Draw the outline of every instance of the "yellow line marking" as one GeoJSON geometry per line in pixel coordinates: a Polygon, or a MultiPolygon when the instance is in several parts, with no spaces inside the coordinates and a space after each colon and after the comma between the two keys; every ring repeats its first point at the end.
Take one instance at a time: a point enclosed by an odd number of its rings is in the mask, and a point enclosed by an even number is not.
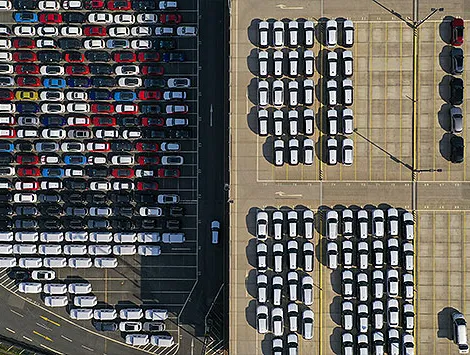
{"type": "Polygon", "coordinates": [[[108,303],[108,273],[107,269],[105,269],[104,274],[104,289],[105,287],[104,296],[104,302],[107,303],[108,303]]]}
{"type": "MultiPolygon", "coordinates": [[[[371,130],[372,132],[371,126],[372,122],[371,118],[372,114],[372,57],[373,53],[372,52],[373,40],[372,32],[373,28],[372,23],[369,23],[369,35],[368,39],[369,43],[369,52],[368,59],[369,57],[368,74],[368,87],[369,91],[368,100],[369,104],[368,111],[368,136],[371,137],[372,135],[371,130]]],[[[372,180],[372,158],[373,150],[370,144],[368,144],[369,150],[369,179],[367,180],[372,180]]]]}
{"type": "MultiPolygon", "coordinates": [[[[448,293],[447,297],[449,306],[451,303],[451,281],[450,283],[451,277],[451,224],[451,216],[450,212],[448,212],[447,217],[447,269],[448,285],[447,289],[448,293]]],[[[452,342],[448,342],[448,354],[452,354],[451,347],[451,343],[453,346],[452,342]]]]}
{"type": "Polygon", "coordinates": [[[419,297],[417,285],[418,284],[417,279],[418,275],[418,254],[419,248],[417,247],[419,244],[419,238],[418,227],[419,223],[418,212],[415,210],[413,214],[414,220],[414,242],[413,240],[414,248],[414,257],[413,264],[414,262],[413,278],[414,284],[415,282],[414,288],[416,292],[414,294],[414,300],[415,300],[414,304],[415,320],[416,328],[414,333],[415,343],[418,344],[418,340],[417,342],[419,332],[418,330],[419,326],[418,311],[419,307],[418,302],[419,304],[419,297]]]}
{"type": "MultiPolygon", "coordinates": [[[[436,133],[436,123],[438,120],[438,114],[436,108],[436,90],[433,90],[433,111],[434,113],[432,121],[433,121],[433,143],[432,141],[433,147],[432,151],[433,153],[433,169],[436,169],[436,156],[438,152],[435,147],[438,145],[436,133]]],[[[434,55],[436,59],[437,48],[437,34],[438,32],[437,23],[434,23],[434,55]]],[[[436,88],[438,87],[438,83],[436,82],[437,78],[436,63],[435,59],[433,62],[433,87],[436,88]]],[[[434,182],[436,179],[436,172],[434,171],[432,175],[434,182]]]]}
{"type": "Polygon", "coordinates": [[[42,337],[42,338],[51,342],[53,342],[53,340],[49,337],[38,332],[34,330],[33,333],[34,334],[40,337],[42,337]]]}
{"type": "MultiPolygon", "coordinates": [[[[319,332],[319,353],[317,353],[321,355],[323,354],[322,350],[323,346],[322,336],[323,332],[322,333],[323,327],[323,311],[322,307],[323,301],[323,267],[321,263],[318,263],[319,273],[319,283],[320,287],[319,294],[319,319],[320,317],[319,325],[320,323],[319,332]]],[[[323,248],[321,247],[319,248],[320,256],[319,260],[323,260],[323,248]]],[[[320,231],[323,230],[323,218],[321,214],[320,221],[320,231]]],[[[319,233],[319,242],[321,246],[322,238],[323,238],[321,233],[319,233]]],[[[323,211],[318,210],[318,212],[323,213],[323,211]]]]}
{"type": "MultiPolygon", "coordinates": [[[[436,214],[434,211],[432,214],[432,228],[433,232],[432,237],[432,247],[433,245],[432,252],[432,283],[433,287],[432,294],[432,314],[437,314],[435,310],[436,308],[436,289],[435,284],[436,268],[435,264],[436,258],[436,244],[435,246],[436,240],[436,214]]],[[[437,329],[436,325],[436,321],[437,317],[432,317],[433,321],[433,329],[437,329]]],[[[434,345],[433,350],[433,354],[435,355],[436,353],[436,348],[434,345]]]]}
{"type": "Polygon", "coordinates": [[[7,327],[5,329],[10,332],[14,334],[17,332],[7,327]]]}
{"type": "MultiPolygon", "coordinates": [[[[414,28],[413,33],[413,107],[412,111],[413,141],[413,163],[412,165],[413,169],[418,169],[418,151],[417,147],[418,137],[418,124],[417,119],[418,115],[417,113],[418,107],[417,103],[418,93],[418,62],[419,40],[419,36],[418,38],[419,30],[414,28]]],[[[413,181],[416,179],[416,173],[412,173],[413,181]]]]}
{"type": "MultiPolygon", "coordinates": [[[[403,79],[402,81],[403,72],[402,65],[403,65],[402,61],[403,57],[403,23],[400,22],[400,29],[399,44],[400,42],[399,51],[400,62],[399,79],[399,86],[400,90],[399,91],[400,95],[399,96],[399,117],[400,115],[399,124],[399,139],[400,145],[399,149],[400,153],[400,158],[404,157],[403,156],[402,151],[402,119],[403,117],[402,112],[403,100],[402,102],[403,92],[403,84],[402,86],[403,79]]],[[[402,164],[399,164],[400,178],[400,180],[403,180],[402,175],[402,164]]]]}
{"type": "Polygon", "coordinates": [[[59,323],[52,320],[44,316],[40,316],[40,318],[55,325],[59,327],[62,326],[59,323]]]}
{"type": "MultiPolygon", "coordinates": [[[[387,96],[388,86],[387,81],[388,77],[387,72],[388,74],[388,22],[385,25],[385,49],[384,68],[385,66],[384,75],[384,117],[385,121],[384,122],[384,143],[383,145],[386,150],[387,148],[387,131],[388,113],[387,109],[388,95],[387,96]]],[[[387,165],[388,157],[384,155],[384,180],[388,179],[387,178],[387,165]]]]}
{"type": "Polygon", "coordinates": [[[65,354],[61,352],[51,348],[42,344],[40,344],[40,346],[48,350],[60,355],[64,355],[65,354]]]}
{"type": "Polygon", "coordinates": [[[463,269],[461,284],[462,295],[461,299],[462,301],[461,308],[462,310],[466,310],[466,289],[465,285],[467,285],[467,281],[466,268],[466,252],[465,248],[466,242],[466,216],[465,212],[462,212],[463,220],[462,224],[463,224],[462,232],[463,232],[461,245],[462,259],[461,257],[462,263],[462,271],[463,269]]]}
{"type": "MultiPolygon", "coordinates": [[[[323,162],[321,158],[323,157],[323,145],[324,144],[320,144],[319,163],[319,180],[324,180],[323,162]]],[[[318,113],[323,106],[323,92],[325,85],[325,77],[318,75],[321,80],[322,86],[320,89],[319,97],[320,95],[320,101],[318,105],[318,109],[314,112],[318,113]]],[[[323,121],[322,117],[316,117],[317,121],[319,121],[318,138],[318,142],[322,143],[323,135],[323,121]]],[[[324,48],[324,47],[320,42],[319,51],[316,58],[320,58],[320,63],[319,67],[324,69],[324,65],[323,56],[318,56],[324,48]]]]}

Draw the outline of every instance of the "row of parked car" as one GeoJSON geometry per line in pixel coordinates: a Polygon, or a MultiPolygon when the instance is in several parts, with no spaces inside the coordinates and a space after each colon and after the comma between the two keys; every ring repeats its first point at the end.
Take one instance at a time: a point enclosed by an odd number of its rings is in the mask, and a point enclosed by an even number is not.
{"type": "Polygon", "coordinates": [[[65,10],[78,10],[80,9],[95,10],[127,11],[132,10],[136,11],[151,10],[159,10],[163,11],[170,10],[177,10],[178,6],[177,1],[135,0],[112,0],[108,1],[104,0],[39,0],[2,0],[0,4],[0,10],[9,10],[13,9],[18,10],[39,10],[43,11],[64,9],[65,10]]]}

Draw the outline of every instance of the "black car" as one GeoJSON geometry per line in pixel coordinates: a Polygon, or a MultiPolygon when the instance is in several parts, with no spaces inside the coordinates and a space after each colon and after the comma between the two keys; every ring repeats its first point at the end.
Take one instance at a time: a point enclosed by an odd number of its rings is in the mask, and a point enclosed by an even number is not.
{"type": "Polygon", "coordinates": [[[141,192],[137,192],[134,194],[134,198],[136,202],[141,203],[156,203],[157,201],[157,197],[155,194],[147,192],[143,193],[141,192]]]}
{"type": "Polygon", "coordinates": [[[92,77],[92,85],[96,87],[114,87],[116,83],[115,79],[112,77],[106,77],[102,76],[104,77],[92,77]]]}
{"type": "Polygon", "coordinates": [[[131,230],[135,228],[135,226],[133,222],[129,219],[113,219],[111,222],[113,228],[117,230],[131,230]]]}
{"type": "Polygon", "coordinates": [[[111,150],[116,152],[125,151],[132,151],[134,147],[132,143],[123,141],[118,141],[116,142],[112,142],[111,145],[111,150]]]}
{"type": "Polygon", "coordinates": [[[107,229],[110,227],[110,223],[109,220],[103,219],[89,219],[87,222],[87,227],[91,229],[107,229]]]}
{"type": "Polygon", "coordinates": [[[132,218],[134,214],[134,210],[132,206],[123,206],[121,207],[114,207],[113,212],[115,216],[120,216],[132,218]]]}
{"type": "Polygon", "coordinates": [[[0,202],[11,202],[12,200],[12,194],[8,192],[0,192],[0,202]]]}
{"type": "MultiPolygon", "coordinates": [[[[39,105],[35,103],[29,102],[21,102],[21,112],[24,113],[35,113],[39,111],[39,105]]],[[[18,103],[17,104],[18,106],[18,103]]]]}
{"type": "Polygon", "coordinates": [[[111,194],[110,192],[110,197],[111,201],[117,204],[126,204],[130,203],[132,199],[130,194],[125,192],[112,192],[111,194]]]}
{"type": "Polygon", "coordinates": [[[88,213],[88,211],[86,207],[82,205],[78,206],[69,206],[65,208],[65,214],[68,216],[83,217],[87,215],[88,213]]]}
{"type": "Polygon", "coordinates": [[[59,115],[41,115],[40,120],[43,125],[52,126],[64,126],[66,123],[66,121],[64,117],[59,115]]]}
{"type": "Polygon", "coordinates": [[[60,229],[62,226],[62,224],[60,220],[56,219],[45,219],[40,222],[41,226],[46,229],[55,230],[60,229]]]}
{"type": "Polygon", "coordinates": [[[8,274],[9,278],[18,281],[24,281],[29,279],[30,277],[30,272],[26,270],[22,269],[12,269],[8,274]]]}
{"type": "Polygon", "coordinates": [[[63,210],[61,206],[56,204],[45,204],[40,207],[42,215],[53,216],[59,216],[63,214],[63,210]]]}
{"type": "Polygon", "coordinates": [[[93,62],[108,62],[112,59],[111,58],[110,54],[104,51],[86,51],[85,54],[86,59],[93,62]]]}
{"type": "Polygon", "coordinates": [[[86,172],[89,177],[98,177],[96,178],[106,177],[109,175],[109,171],[107,167],[95,166],[97,167],[91,167],[87,169],[87,172],[86,172]]]}
{"type": "Polygon", "coordinates": [[[13,212],[11,206],[7,205],[0,205],[0,215],[3,216],[7,216],[12,214],[13,212]]]}
{"type": "Polygon", "coordinates": [[[66,179],[64,182],[65,187],[70,190],[83,190],[87,189],[87,185],[88,187],[86,180],[80,179],[66,179]]]}
{"type": "Polygon", "coordinates": [[[145,79],[143,84],[145,88],[152,87],[157,87],[162,88],[166,86],[166,82],[164,79],[156,78],[148,78],[146,79],[145,79]]]}
{"type": "Polygon", "coordinates": [[[94,322],[94,326],[97,331],[116,331],[118,328],[118,324],[114,322],[94,322]]]}
{"type": "Polygon", "coordinates": [[[18,59],[19,62],[28,61],[35,61],[36,59],[36,55],[34,52],[30,51],[17,51],[18,59]]]}
{"type": "Polygon", "coordinates": [[[107,196],[105,193],[101,192],[90,192],[86,194],[86,201],[91,204],[103,204],[107,203],[107,196]]]}
{"type": "Polygon", "coordinates": [[[1,165],[8,164],[13,162],[13,158],[11,154],[5,153],[1,153],[0,156],[0,163],[1,165]]]}
{"type": "Polygon", "coordinates": [[[51,193],[40,193],[38,196],[39,203],[40,202],[45,202],[54,203],[59,202],[61,201],[61,197],[59,194],[51,193]]]}
{"type": "Polygon", "coordinates": [[[79,49],[82,47],[80,40],[71,38],[62,38],[58,40],[58,47],[64,50],[68,50],[79,49]]]}
{"type": "Polygon", "coordinates": [[[160,106],[159,105],[151,104],[140,104],[139,107],[141,113],[146,114],[158,114],[162,111],[160,106]]]}
{"type": "Polygon", "coordinates": [[[33,144],[29,142],[21,141],[22,142],[17,142],[15,146],[16,148],[16,150],[24,152],[29,152],[33,150],[33,144]]]}
{"type": "Polygon", "coordinates": [[[190,134],[190,132],[186,130],[171,130],[170,133],[170,137],[173,138],[180,139],[184,139],[189,138],[190,134]]]}
{"type": "Polygon", "coordinates": [[[167,50],[171,50],[176,48],[176,41],[172,39],[169,39],[165,40],[157,40],[153,42],[153,47],[156,49],[167,50]]]}
{"type": "Polygon", "coordinates": [[[71,77],[73,76],[67,78],[67,85],[71,87],[86,87],[90,86],[90,80],[89,78],[84,76],[80,77],[75,76],[71,77]]]}
{"type": "Polygon", "coordinates": [[[156,6],[155,1],[151,0],[133,0],[132,3],[132,9],[136,11],[155,10],[156,8],[156,6]]]}
{"type": "Polygon", "coordinates": [[[62,60],[62,56],[60,52],[56,51],[38,51],[38,60],[43,63],[58,63],[62,60]]]}
{"type": "Polygon", "coordinates": [[[68,203],[75,204],[81,204],[83,201],[82,194],[80,193],[72,192],[74,193],[64,194],[64,201],[67,201],[68,203]]]}
{"type": "Polygon", "coordinates": [[[38,214],[38,210],[35,206],[29,205],[22,205],[15,207],[15,211],[16,215],[18,215],[33,216],[38,214]]]}
{"type": "Polygon", "coordinates": [[[454,163],[462,163],[464,159],[464,140],[463,138],[459,136],[453,135],[451,139],[450,138],[451,152],[451,162],[454,163]]]}
{"type": "Polygon", "coordinates": [[[84,228],[85,226],[85,220],[81,218],[64,218],[62,221],[62,222],[66,228],[71,229],[79,230],[84,228]]]}
{"type": "Polygon", "coordinates": [[[171,206],[169,212],[170,216],[175,217],[180,217],[184,216],[184,208],[180,206],[171,206]]]}
{"type": "Polygon", "coordinates": [[[15,221],[15,228],[22,229],[34,229],[38,228],[38,224],[36,220],[32,219],[18,219],[16,220],[15,221]]]}
{"type": "Polygon", "coordinates": [[[451,81],[450,82],[450,89],[451,93],[450,97],[449,102],[454,105],[458,105],[462,104],[463,100],[463,94],[464,90],[463,81],[461,78],[452,77],[451,81]]]}
{"type": "Polygon", "coordinates": [[[451,63],[452,65],[451,70],[452,74],[459,74],[463,73],[464,67],[464,54],[462,48],[454,47],[452,47],[451,52],[451,63]]]}
{"type": "Polygon", "coordinates": [[[163,139],[167,137],[166,131],[162,130],[150,129],[143,131],[143,134],[144,138],[157,139],[163,139]]]}
{"type": "Polygon", "coordinates": [[[8,218],[3,218],[1,219],[0,220],[0,228],[4,229],[8,229],[12,227],[12,223],[10,219],[8,218]]]}
{"type": "Polygon", "coordinates": [[[38,1],[36,0],[14,0],[13,5],[13,7],[17,10],[33,10],[37,9],[37,5],[38,1]]]}
{"type": "Polygon", "coordinates": [[[63,12],[63,21],[66,23],[83,23],[86,21],[86,17],[83,13],[75,12],[63,12]]]}
{"type": "Polygon", "coordinates": [[[111,99],[112,96],[110,91],[105,89],[98,89],[94,90],[89,90],[88,93],[91,101],[92,100],[94,101],[99,100],[107,100],[111,99]]]}
{"type": "Polygon", "coordinates": [[[143,218],[141,221],[140,225],[142,229],[157,229],[158,227],[158,221],[154,219],[147,218],[143,218]]]}
{"type": "Polygon", "coordinates": [[[167,220],[166,223],[166,228],[169,230],[176,230],[180,229],[180,221],[178,220],[167,220]]]}
{"type": "Polygon", "coordinates": [[[133,116],[121,116],[123,117],[118,117],[117,122],[120,126],[127,127],[134,127],[139,125],[139,122],[137,118],[133,116]]]}
{"type": "Polygon", "coordinates": [[[107,64],[95,64],[91,63],[93,64],[89,64],[89,69],[91,74],[100,75],[111,75],[113,74],[113,70],[111,65],[107,64]]]}

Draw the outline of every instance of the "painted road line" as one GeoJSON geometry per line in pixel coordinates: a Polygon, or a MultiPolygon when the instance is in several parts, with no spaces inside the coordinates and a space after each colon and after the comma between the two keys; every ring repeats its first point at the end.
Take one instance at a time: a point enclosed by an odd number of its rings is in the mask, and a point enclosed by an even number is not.
{"type": "Polygon", "coordinates": [[[62,338],[70,342],[73,342],[71,339],[63,335],[61,335],[62,338]]]}
{"type": "MultiPolygon", "coordinates": [[[[387,150],[387,131],[388,113],[387,109],[388,109],[387,105],[388,99],[388,83],[387,81],[388,77],[387,72],[388,74],[388,22],[385,25],[385,47],[384,70],[384,125],[384,143],[383,145],[385,150],[387,150]]],[[[384,154],[384,180],[387,180],[387,165],[388,157],[384,154]]]]}
{"type": "Polygon", "coordinates": [[[58,327],[62,326],[57,322],[54,321],[50,319],[45,316],[40,316],[40,318],[57,326],[58,327]]]}
{"type": "Polygon", "coordinates": [[[34,341],[30,338],[23,335],[22,337],[26,340],[32,342],[34,341]]]}
{"type": "Polygon", "coordinates": [[[49,331],[52,331],[52,329],[43,324],[36,322],[36,326],[37,325],[49,331]]]}
{"type": "MultiPolygon", "coordinates": [[[[373,27],[371,22],[369,25],[369,31],[368,40],[369,44],[368,77],[368,101],[369,105],[368,110],[368,125],[367,123],[368,131],[368,137],[371,137],[372,130],[371,129],[372,119],[371,121],[372,111],[372,63],[373,53],[372,49],[373,45],[372,37],[373,39],[372,33],[373,27]]],[[[368,144],[369,168],[369,181],[373,180],[372,179],[372,155],[373,151],[370,144],[368,144]]]]}
{"type": "MultiPolygon", "coordinates": [[[[400,42],[399,51],[400,64],[399,77],[399,94],[400,92],[399,99],[399,128],[400,126],[399,133],[399,138],[400,146],[399,144],[400,159],[402,159],[402,145],[403,147],[402,138],[402,117],[403,103],[402,99],[403,93],[403,86],[402,82],[404,81],[402,79],[403,73],[403,24],[404,23],[400,22],[400,27],[399,44],[400,42]]],[[[400,174],[400,180],[403,180],[402,175],[402,164],[399,164],[400,174]]]]}
{"type": "Polygon", "coordinates": [[[45,345],[41,344],[40,345],[40,346],[56,354],[63,355],[65,354],[61,352],[51,348],[45,345]]]}
{"type": "MultiPolygon", "coordinates": [[[[432,118],[433,124],[433,140],[432,144],[433,148],[432,150],[433,156],[433,169],[436,169],[436,157],[438,153],[436,149],[437,144],[437,138],[436,129],[438,114],[436,107],[436,90],[433,90],[433,120],[432,118]]],[[[433,86],[434,88],[438,87],[437,78],[436,64],[436,60],[434,60],[432,69],[433,73],[433,86]]],[[[437,38],[436,34],[438,33],[437,23],[434,23],[434,55],[436,58],[437,48],[437,38]]],[[[433,172],[433,180],[436,181],[436,172],[433,172]]]]}
{"type": "Polygon", "coordinates": [[[5,329],[10,332],[14,334],[17,332],[7,327],[5,329]]]}
{"type": "Polygon", "coordinates": [[[12,309],[10,309],[11,312],[21,317],[23,317],[25,316],[12,309]]]}
{"type": "Polygon", "coordinates": [[[81,347],[91,352],[94,352],[94,349],[91,348],[84,345],[81,345],[81,347]]]}
{"type": "Polygon", "coordinates": [[[33,333],[34,334],[42,338],[51,342],[53,342],[53,340],[49,337],[42,334],[34,330],[33,333]]]}
{"type": "MultiPolygon", "coordinates": [[[[436,278],[436,212],[432,212],[432,247],[433,245],[432,252],[432,283],[433,287],[432,294],[432,314],[437,314],[436,309],[436,284],[435,286],[436,278]]],[[[437,317],[432,317],[433,319],[433,329],[437,329],[436,324],[437,317]]],[[[436,353],[436,348],[434,345],[433,350],[433,354],[435,355],[436,353]]],[[[416,280],[415,281],[417,284],[416,280]]]]}

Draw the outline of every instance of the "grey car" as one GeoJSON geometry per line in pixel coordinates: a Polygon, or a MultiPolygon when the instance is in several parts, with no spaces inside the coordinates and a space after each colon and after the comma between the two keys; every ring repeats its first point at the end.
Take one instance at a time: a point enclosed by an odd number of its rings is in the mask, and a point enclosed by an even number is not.
{"type": "Polygon", "coordinates": [[[464,56],[462,48],[452,47],[450,55],[451,55],[451,73],[454,74],[459,74],[463,73],[464,69],[464,56]]]}
{"type": "Polygon", "coordinates": [[[461,133],[463,129],[463,118],[462,111],[460,107],[451,107],[450,110],[450,114],[451,124],[450,129],[452,133],[461,133]]]}

